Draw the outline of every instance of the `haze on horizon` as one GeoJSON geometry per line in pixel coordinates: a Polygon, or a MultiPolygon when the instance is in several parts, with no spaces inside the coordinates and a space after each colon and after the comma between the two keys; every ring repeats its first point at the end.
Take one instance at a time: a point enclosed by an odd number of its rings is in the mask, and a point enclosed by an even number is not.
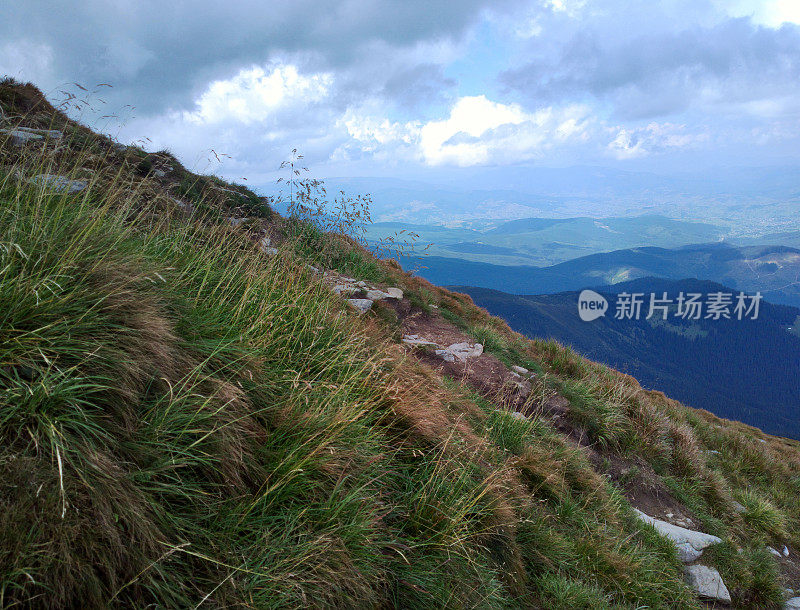
{"type": "Polygon", "coordinates": [[[214,172],[255,186],[267,184],[293,147],[305,154],[305,162],[320,176],[387,176],[435,181],[489,168],[593,166],[671,174],[748,166],[790,173],[800,165],[800,4],[794,0],[655,0],[649,3],[620,0],[405,0],[298,1],[267,6],[262,2],[113,2],[36,0],[4,6],[0,29],[0,73],[34,83],[56,99],[76,81],[86,87],[109,83],[93,96],[96,111],[83,119],[127,142],[144,142],[148,150],[169,149],[189,166],[202,164],[212,150],[230,155],[214,172]],[[100,119],[113,113],[120,119],[100,119]]]}

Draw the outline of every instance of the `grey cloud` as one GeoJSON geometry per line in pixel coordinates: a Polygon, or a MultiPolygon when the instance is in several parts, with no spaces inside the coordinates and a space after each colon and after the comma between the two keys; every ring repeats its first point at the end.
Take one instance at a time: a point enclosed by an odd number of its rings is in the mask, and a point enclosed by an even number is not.
{"type": "Polygon", "coordinates": [[[659,29],[657,19],[650,23],[624,22],[610,24],[607,20],[587,25],[566,37],[564,44],[552,44],[553,32],[545,43],[534,43],[529,52],[533,58],[520,67],[504,72],[499,78],[505,85],[525,97],[529,102],[593,98],[611,103],[617,116],[625,119],[661,116],[706,106],[721,106],[800,93],[800,27],[788,24],[777,30],[755,25],[747,19],[729,19],[712,24],[695,24],[682,30],[669,22],[659,29]]]}
{"type": "Polygon", "coordinates": [[[64,81],[78,81],[88,85],[106,81],[116,85],[116,98],[127,103],[135,100],[140,109],[151,112],[175,105],[183,105],[211,79],[231,76],[231,69],[251,64],[262,64],[278,54],[298,55],[315,70],[342,69],[365,60],[363,55],[375,40],[394,48],[405,48],[425,40],[459,37],[480,15],[486,7],[506,4],[482,0],[402,0],[348,0],[343,2],[311,0],[287,2],[229,2],[188,0],[120,2],[97,0],[69,3],[58,0],[32,0],[7,3],[0,26],[0,43],[29,42],[44,44],[54,49],[51,86],[64,81]]]}
{"type": "Polygon", "coordinates": [[[415,110],[424,110],[425,106],[443,101],[447,92],[458,84],[455,80],[445,77],[441,66],[433,64],[422,64],[399,70],[384,82],[381,93],[386,97],[395,100],[403,107],[415,110]]]}

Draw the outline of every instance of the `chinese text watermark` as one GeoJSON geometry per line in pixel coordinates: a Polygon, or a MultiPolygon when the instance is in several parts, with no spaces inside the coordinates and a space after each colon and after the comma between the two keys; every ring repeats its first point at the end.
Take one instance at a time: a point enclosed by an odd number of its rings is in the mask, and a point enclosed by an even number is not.
{"type": "MultiPolygon", "coordinates": [[[[762,296],[760,292],[750,296],[744,292],[732,293],[719,291],[705,294],[680,291],[675,297],[670,297],[667,292],[655,293],[638,293],[622,292],[615,295],[614,318],[618,320],[660,319],[677,318],[687,320],[754,319],[758,318],[762,296]]],[[[606,315],[609,308],[608,299],[593,290],[584,290],[579,294],[578,309],[580,318],[585,321],[591,321],[606,315]]]]}

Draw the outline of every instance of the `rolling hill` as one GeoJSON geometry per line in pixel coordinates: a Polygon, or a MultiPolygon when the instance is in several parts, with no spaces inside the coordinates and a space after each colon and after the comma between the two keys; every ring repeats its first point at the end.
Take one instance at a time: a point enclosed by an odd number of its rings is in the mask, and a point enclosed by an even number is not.
{"type": "Polygon", "coordinates": [[[433,256],[501,265],[549,266],[591,254],[645,246],[671,248],[718,241],[728,234],[726,230],[713,224],[694,221],[676,220],[657,215],[641,215],[632,217],[591,218],[587,217],[549,218],[529,218],[500,222],[474,222],[468,227],[446,227],[434,225],[404,225],[398,222],[376,223],[368,229],[368,238],[379,239],[401,229],[412,230],[419,234],[419,242],[426,245],[431,243],[428,253],[433,256]]]}
{"type": "Polygon", "coordinates": [[[674,249],[645,247],[595,254],[547,267],[493,265],[433,256],[402,261],[407,268],[417,268],[417,273],[436,284],[467,285],[504,291],[516,294],[548,294],[622,282],[644,277],[661,277],[667,279],[696,278],[720,283],[732,288],[750,291],[761,291],[765,298],[772,302],[800,307],[800,250],[783,246],[747,246],[739,247],[717,243],[688,246],[674,249]]]}
{"type": "MultiPolygon", "coordinates": [[[[670,315],[665,322],[657,315],[650,319],[615,320],[613,306],[607,315],[591,322],[581,321],[577,311],[578,292],[531,296],[519,296],[482,288],[456,287],[490,312],[505,319],[513,329],[532,337],[552,338],[570,346],[583,355],[633,375],[646,387],[662,391],[690,405],[708,410],[721,417],[737,419],[771,432],[800,439],[800,337],[787,330],[800,320],[800,309],[762,302],[758,320],[684,320],[670,315]]],[[[652,278],[644,278],[598,289],[613,304],[615,295],[624,292],[677,296],[680,291],[707,294],[720,291],[734,293],[734,289],[713,283],[694,280],[671,281],[652,278]]]]}

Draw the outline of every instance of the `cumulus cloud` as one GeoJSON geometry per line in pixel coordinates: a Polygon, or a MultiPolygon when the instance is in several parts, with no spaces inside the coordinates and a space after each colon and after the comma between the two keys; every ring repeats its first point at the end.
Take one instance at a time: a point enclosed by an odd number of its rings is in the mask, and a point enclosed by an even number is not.
{"type": "Polygon", "coordinates": [[[446,119],[429,122],[421,127],[419,134],[420,155],[430,165],[452,164],[462,166],[525,160],[538,157],[548,148],[572,138],[580,138],[590,121],[587,108],[576,106],[561,108],[550,107],[527,114],[520,105],[494,102],[482,96],[461,97],[455,104],[446,119]]]}
{"type": "Polygon", "coordinates": [[[103,114],[130,103],[138,108],[119,133],[126,142],[152,138],[147,147],[171,149],[190,163],[212,148],[234,155],[230,174],[252,175],[277,166],[291,148],[299,148],[313,166],[335,163],[463,167],[540,162],[573,163],[623,161],[703,150],[709,157],[719,148],[737,146],[743,155],[778,142],[789,151],[800,135],[800,18],[795,0],[656,0],[646,3],[612,0],[334,0],[263,4],[255,0],[224,4],[203,0],[120,2],[42,0],[5,6],[0,28],[0,71],[38,83],[47,93],[59,90],[64,82],[113,83],[103,114]]]}
{"type": "Polygon", "coordinates": [[[711,21],[703,11],[687,7],[687,19],[678,20],[658,5],[652,5],[652,15],[644,17],[636,10],[622,10],[620,2],[599,3],[612,12],[566,27],[563,20],[556,21],[560,30],[569,32],[560,45],[534,38],[527,49],[531,59],[501,75],[501,79],[510,88],[532,101],[592,98],[610,104],[616,117],[624,119],[653,118],[698,109],[706,111],[754,100],[790,95],[796,100],[800,99],[800,26],[785,23],[778,29],[756,24],[749,18],[719,17],[711,21]]]}
{"type": "Polygon", "coordinates": [[[196,102],[197,109],[186,113],[185,117],[188,121],[204,124],[234,121],[247,125],[273,117],[280,111],[292,107],[303,106],[306,111],[309,105],[322,100],[329,94],[333,76],[329,73],[320,73],[308,75],[300,74],[296,66],[290,64],[273,66],[270,70],[257,66],[242,70],[232,78],[212,82],[196,102]]]}
{"type": "MultiPolygon", "coordinates": [[[[419,43],[458,39],[489,5],[496,11],[508,1],[464,0],[455,3],[448,0],[300,0],[266,5],[259,0],[222,3],[209,0],[140,0],[136,2],[104,2],[93,0],[65,3],[59,0],[6,3],[0,23],[0,39],[16,46],[29,43],[49,49],[54,60],[47,74],[35,73],[36,79],[47,89],[66,81],[78,81],[88,86],[104,81],[114,84],[120,100],[135,98],[140,109],[152,112],[188,103],[211,80],[229,77],[245,65],[261,65],[279,56],[300,56],[311,71],[345,70],[358,62],[378,44],[399,53],[419,43]]],[[[23,64],[16,69],[26,78],[29,66],[23,64]]]]}
{"type": "Polygon", "coordinates": [[[613,156],[618,159],[631,159],[672,149],[685,149],[692,148],[708,140],[708,133],[686,133],[685,126],[668,123],[659,123],[653,122],[641,128],[609,128],[610,134],[615,134],[608,145],[608,149],[613,156]]]}

